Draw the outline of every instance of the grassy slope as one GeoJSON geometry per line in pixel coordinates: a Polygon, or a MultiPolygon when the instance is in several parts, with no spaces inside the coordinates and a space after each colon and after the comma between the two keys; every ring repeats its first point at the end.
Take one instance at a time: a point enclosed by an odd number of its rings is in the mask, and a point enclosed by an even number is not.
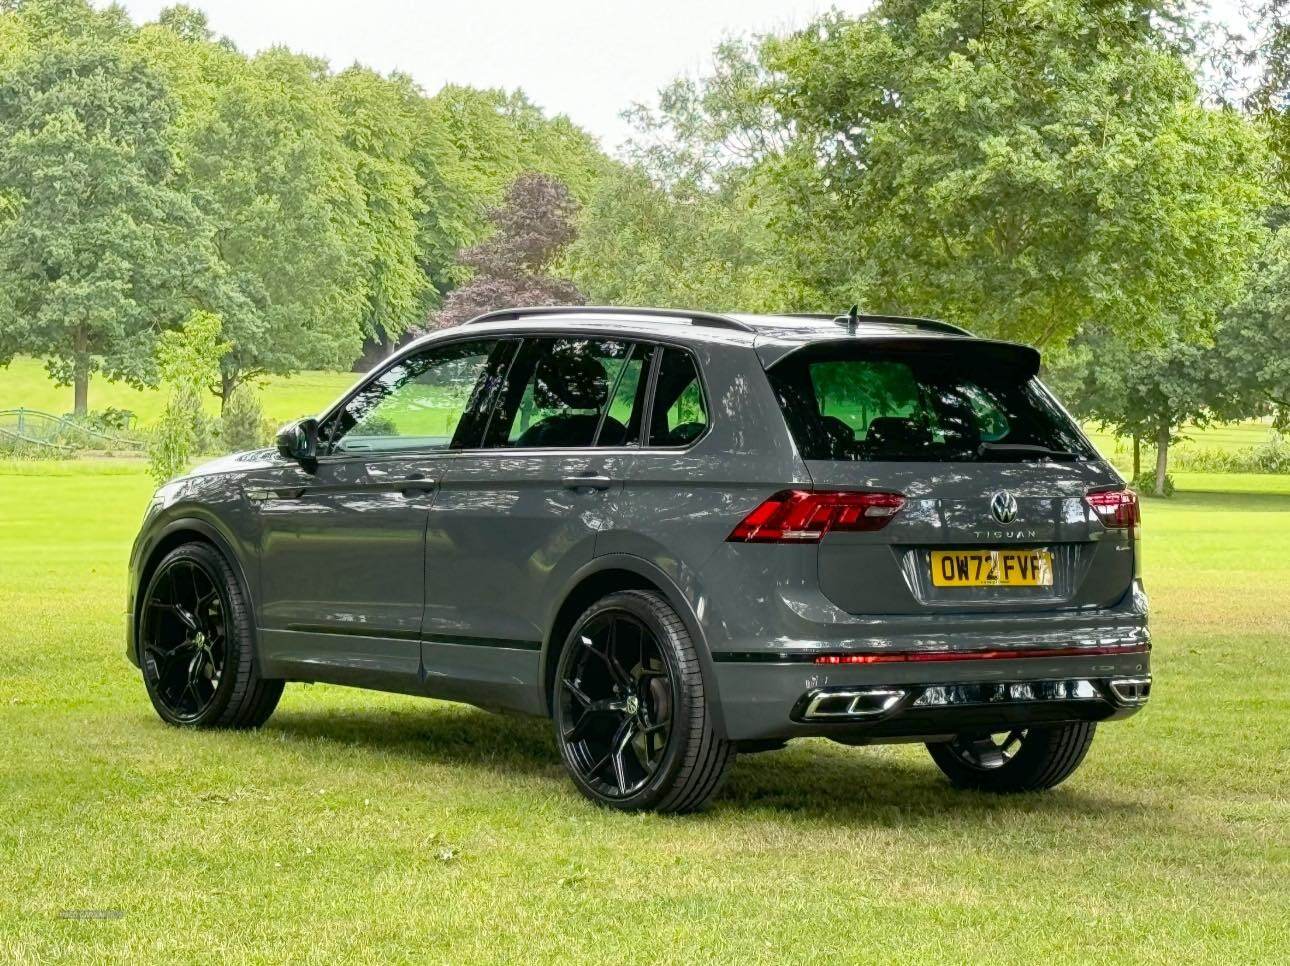
{"type": "Polygon", "coordinates": [[[1082,771],[1055,793],[1003,800],[951,791],[917,745],[855,750],[816,740],[738,762],[725,793],[707,814],[680,820],[602,812],[583,802],[563,776],[546,724],[427,701],[321,686],[291,686],[271,724],[258,734],[188,734],[159,724],[122,652],[123,561],[150,486],[141,472],[82,465],[0,470],[0,870],[0,959],[362,960],[892,960],[1287,960],[1290,949],[1284,914],[1290,901],[1289,788],[1290,632],[1284,612],[1290,575],[1290,481],[1285,477],[1182,477],[1185,496],[1147,504],[1147,574],[1155,605],[1155,702],[1134,720],[1104,727],[1082,771]],[[123,909],[118,921],[60,920],[61,909],[123,909]]]}

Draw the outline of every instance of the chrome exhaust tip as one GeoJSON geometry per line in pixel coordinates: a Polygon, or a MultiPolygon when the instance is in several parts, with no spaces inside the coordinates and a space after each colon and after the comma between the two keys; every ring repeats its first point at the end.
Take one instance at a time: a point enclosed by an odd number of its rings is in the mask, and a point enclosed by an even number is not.
{"type": "Polygon", "coordinates": [[[811,696],[801,716],[803,720],[834,720],[874,718],[893,710],[908,693],[904,689],[882,688],[858,688],[849,690],[819,691],[811,696]]]}
{"type": "Polygon", "coordinates": [[[1146,703],[1150,696],[1151,684],[1151,676],[1137,676],[1133,677],[1112,678],[1109,682],[1109,688],[1116,699],[1121,705],[1132,706],[1138,706],[1146,703]]]}

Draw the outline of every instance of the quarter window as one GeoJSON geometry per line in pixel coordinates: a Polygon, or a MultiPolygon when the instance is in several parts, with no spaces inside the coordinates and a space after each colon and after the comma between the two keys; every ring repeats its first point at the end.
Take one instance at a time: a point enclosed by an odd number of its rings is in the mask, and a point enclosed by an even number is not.
{"type": "Polygon", "coordinates": [[[479,433],[477,417],[483,410],[493,384],[488,361],[500,343],[496,340],[479,340],[432,348],[402,360],[388,368],[364,385],[323,427],[322,438],[325,453],[343,453],[460,448],[473,445],[479,433]]]}
{"type": "Polygon", "coordinates": [[[649,445],[653,447],[676,447],[689,445],[703,433],[708,424],[708,411],[695,361],[688,352],[676,348],[668,347],[663,349],[663,355],[659,368],[651,416],[649,445]]]}

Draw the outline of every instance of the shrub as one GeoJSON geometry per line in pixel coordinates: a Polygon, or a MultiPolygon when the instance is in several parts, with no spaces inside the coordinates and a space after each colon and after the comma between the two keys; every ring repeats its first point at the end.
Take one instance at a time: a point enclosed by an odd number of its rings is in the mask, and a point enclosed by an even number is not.
{"type": "MultiPolygon", "coordinates": [[[[1130,483],[1131,488],[1141,495],[1150,497],[1156,495],[1156,474],[1154,468],[1148,469],[1144,468],[1130,483]]],[[[1164,484],[1164,498],[1173,497],[1175,490],[1175,485],[1171,475],[1166,473],[1164,484]]]]}
{"type": "Polygon", "coordinates": [[[1268,440],[1251,450],[1250,462],[1255,467],[1257,472],[1276,473],[1285,473],[1290,472],[1290,441],[1275,431],[1270,433],[1268,440]]]}
{"type": "Polygon", "coordinates": [[[259,448],[267,444],[272,435],[271,427],[267,424],[259,396],[254,387],[244,383],[234,391],[226,403],[220,422],[221,441],[224,450],[232,452],[259,448]]]}
{"type": "Polygon", "coordinates": [[[160,485],[183,471],[195,453],[199,452],[199,434],[206,430],[207,420],[203,411],[199,392],[190,386],[178,388],[173,392],[162,415],[155,426],[149,446],[149,470],[155,481],[160,485]]]}
{"type": "Polygon", "coordinates": [[[1202,449],[1198,450],[1180,449],[1171,455],[1171,465],[1176,469],[1204,472],[1259,473],[1290,473],[1290,441],[1273,430],[1265,442],[1257,446],[1236,450],[1202,449]]]}

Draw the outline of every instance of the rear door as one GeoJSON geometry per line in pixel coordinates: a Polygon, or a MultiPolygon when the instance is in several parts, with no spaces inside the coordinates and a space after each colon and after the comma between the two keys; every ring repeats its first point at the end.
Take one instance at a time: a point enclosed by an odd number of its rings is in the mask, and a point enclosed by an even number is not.
{"type": "Polygon", "coordinates": [[[479,448],[456,455],[443,479],[428,523],[423,658],[430,685],[440,695],[474,702],[543,710],[534,703],[541,646],[556,589],[592,558],[611,498],[622,486],[613,455],[635,447],[641,424],[635,400],[642,390],[648,349],[630,341],[598,337],[527,336],[509,368],[479,448]]]}
{"type": "Polygon", "coordinates": [[[1129,590],[1133,575],[1133,542],[1130,531],[1105,529],[1084,499],[1088,491],[1118,486],[1119,480],[1034,376],[1037,357],[1028,350],[997,343],[931,338],[886,344],[870,340],[825,343],[800,349],[771,367],[769,374],[816,489],[838,488],[895,492],[905,496],[905,507],[880,531],[827,533],[818,548],[820,590],[842,608],[856,614],[1062,609],[1111,606],[1129,590]]]}

